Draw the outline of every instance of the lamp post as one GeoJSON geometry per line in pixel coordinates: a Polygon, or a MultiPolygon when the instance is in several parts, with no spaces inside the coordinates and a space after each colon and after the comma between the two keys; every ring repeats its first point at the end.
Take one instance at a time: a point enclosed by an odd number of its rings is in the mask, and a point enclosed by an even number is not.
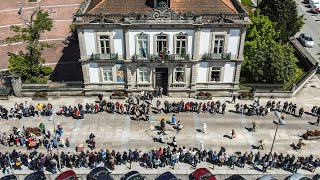
{"type": "Polygon", "coordinates": [[[280,123],[280,125],[285,125],[285,121],[281,118],[281,115],[279,111],[275,111],[275,114],[278,118],[278,120],[274,136],[273,141],[271,146],[270,155],[272,152],[274,144],[278,129],[280,123]]]}
{"type": "Polygon", "coordinates": [[[58,160],[59,168],[58,168],[60,172],[61,170],[61,165],[59,151],[59,146],[56,135],[56,130],[55,125],[54,116],[56,112],[56,108],[53,108],[52,111],[52,115],[48,117],[50,118],[47,120],[52,121],[54,130],[54,138],[57,145],[56,149],[57,151],[58,160]]]}

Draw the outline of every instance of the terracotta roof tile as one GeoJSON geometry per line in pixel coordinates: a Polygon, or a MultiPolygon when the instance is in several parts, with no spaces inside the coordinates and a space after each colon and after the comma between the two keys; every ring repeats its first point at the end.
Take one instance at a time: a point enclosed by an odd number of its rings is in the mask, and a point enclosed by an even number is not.
{"type": "MultiPolygon", "coordinates": [[[[171,0],[170,4],[170,8],[178,12],[182,13],[191,11],[196,14],[221,13],[237,13],[237,11],[231,0],[171,0]]],[[[111,14],[123,14],[135,12],[136,13],[146,13],[152,9],[152,5],[147,5],[153,3],[153,1],[148,2],[148,0],[101,0],[96,6],[90,9],[88,13],[93,14],[98,14],[102,13],[111,14]]]]}

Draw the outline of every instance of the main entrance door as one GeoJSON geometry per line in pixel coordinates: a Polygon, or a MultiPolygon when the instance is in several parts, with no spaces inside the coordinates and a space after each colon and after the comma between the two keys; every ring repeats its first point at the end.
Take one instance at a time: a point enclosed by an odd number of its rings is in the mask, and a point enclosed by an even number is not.
{"type": "Polygon", "coordinates": [[[155,70],[155,74],[156,78],[155,76],[156,83],[155,81],[156,88],[158,88],[162,87],[163,89],[163,95],[167,95],[168,85],[168,68],[156,68],[155,70]]]}

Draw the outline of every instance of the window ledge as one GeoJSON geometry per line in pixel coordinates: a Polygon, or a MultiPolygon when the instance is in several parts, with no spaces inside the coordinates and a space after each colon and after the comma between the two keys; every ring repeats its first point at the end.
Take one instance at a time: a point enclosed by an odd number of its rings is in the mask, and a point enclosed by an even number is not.
{"type": "Polygon", "coordinates": [[[186,82],[173,82],[172,85],[179,85],[186,84],[186,82]]]}

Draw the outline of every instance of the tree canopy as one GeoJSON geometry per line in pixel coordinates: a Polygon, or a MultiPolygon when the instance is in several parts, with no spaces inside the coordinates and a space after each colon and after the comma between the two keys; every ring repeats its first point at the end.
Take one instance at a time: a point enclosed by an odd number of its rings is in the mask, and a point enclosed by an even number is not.
{"type": "Polygon", "coordinates": [[[276,30],[280,32],[280,36],[279,38],[283,41],[287,41],[289,37],[291,37],[295,35],[302,27],[304,23],[303,20],[303,16],[299,16],[298,14],[296,2],[293,0],[263,0],[259,5],[259,9],[261,9],[261,14],[268,16],[270,20],[278,23],[275,27],[276,30]]]}
{"type": "Polygon", "coordinates": [[[290,44],[286,43],[282,45],[282,41],[275,41],[280,36],[280,32],[275,30],[277,23],[271,21],[267,16],[261,15],[260,10],[258,9],[250,14],[250,18],[252,22],[247,31],[246,40],[244,50],[244,61],[242,69],[242,75],[246,80],[246,82],[255,83],[260,83],[281,84],[288,88],[302,73],[302,71],[297,65],[298,59],[294,55],[294,50],[290,44]]]}
{"type": "Polygon", "coordinates": [[[8,67],[10,72],[17,75],[21,76],[23,81],[30,80],[37,81],[37,78],[44,76],[42,68],[43,68],[41,64],[45,62],[45,59],[41,57],[42,51],[46,48],[52,47],[50,44],[41,42],[39,41],[42,33],[46,31],[50,31],[53,26],[53,22],[50,17],[49,12],[41,9],[36,9],[31,15],[29,21],[25,20],[25,26],[12,25],[10,28],[12,32],[13,30],[14,34],[12,37],[5,38],[8,43],[20,42],[24,42],[26,45],[26,51],[22,51],[17,54],[12,53],[8,52],[9,58],[9,62],[8,67]]]}

